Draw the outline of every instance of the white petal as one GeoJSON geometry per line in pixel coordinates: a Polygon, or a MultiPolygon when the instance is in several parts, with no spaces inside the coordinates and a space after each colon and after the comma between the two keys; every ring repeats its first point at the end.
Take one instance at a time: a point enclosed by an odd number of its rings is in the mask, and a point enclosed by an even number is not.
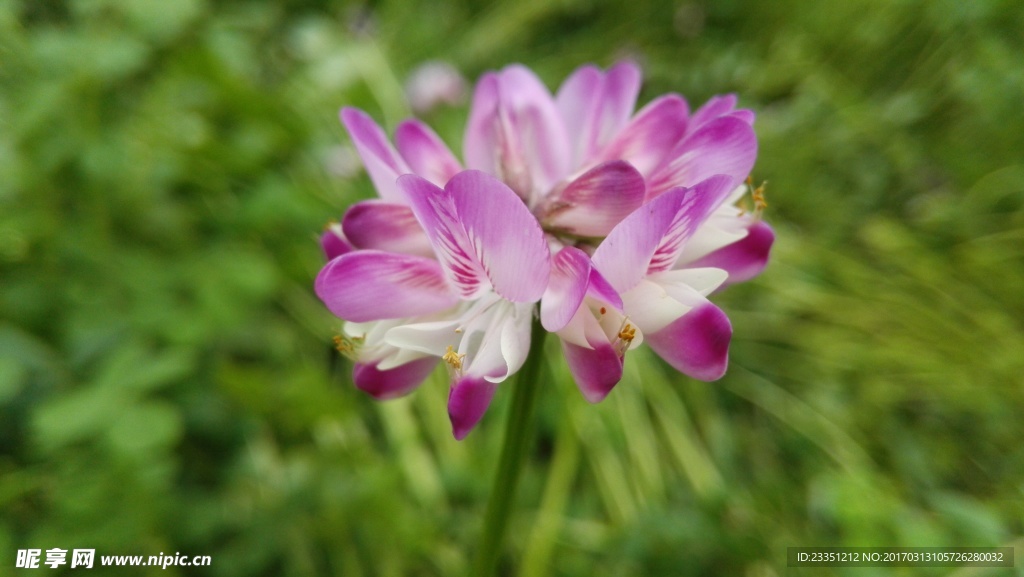
{"type": "Polygon", "coordinates": [[[717,268],[705,267],[707,268],[691,268],[665,271],[648,276],[648,280],[658,284],[672,297],[682,302],[689,304],[688,300],[690,291],[695,291],[702,296],[706,296],[722,285],[728,278],[727,271],[717,268]]]}
{"type": "Polygon", "coordinates": [[[630,321],[645,332],[657,332],[690,310],[690,307],[681,303],[668,294],[663,286],[646,279],[641,281],[633,288],[622,295],[624,310],[630,321]]]}

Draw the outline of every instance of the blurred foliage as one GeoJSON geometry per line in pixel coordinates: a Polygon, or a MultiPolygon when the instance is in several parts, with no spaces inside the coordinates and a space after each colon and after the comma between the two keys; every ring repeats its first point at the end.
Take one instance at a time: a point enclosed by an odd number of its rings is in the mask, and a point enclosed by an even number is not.
{"type": "MultiPolygon", "coordinates": [[[[451,439],[445,412],[446,385],[440,373],[407,399],[378,405],[351,387],[346,363],[329,348],[335,322],[311,293],[321,259],[315,234],[350,202],[373,194],[367,177],[352,173],[352,152],[335,115],[340,105],[360,105],[391,128],[407,113],[402,80],[425,59],[450,60],[470,78],[516,60],[530,65],[553,87],[581,63],[633,57],[646,69],[642,101],[669,90],[684,93],[695,107],[713,94],[732,91],[757,112],[761,154],[754,177],[770,181],[768,217],[779,233],[774,263],[761,278],[718,297],[736,326],[730,373],[715,385],[687,381],[644,352],[629,356],[627,377],[603,404],[590,407],[576,392],[554,347],[533,457],[524,482],[503,572],[509,575],[862,575],[865,569],[807,571],[785,567],[786,547],[817,545],[987,546],[1024,545],[1024,111],[1024,7],[1012,0],[627,2],[567,0],[425,1],[0,0],[0,565],[6,575],[18,548],[96,548],[99,554],[210,554],[212,567],[116,574],[209,575],[459,575],[469,566],[496,456],[507,395],[501,395],[478,430],[461,444],[451,439]]],[[[466,109],[443,107],[425,117],[458,150],[466,109]]],[[[873,575],[946,575],[951,569],[877,569],[873,575]]]]}

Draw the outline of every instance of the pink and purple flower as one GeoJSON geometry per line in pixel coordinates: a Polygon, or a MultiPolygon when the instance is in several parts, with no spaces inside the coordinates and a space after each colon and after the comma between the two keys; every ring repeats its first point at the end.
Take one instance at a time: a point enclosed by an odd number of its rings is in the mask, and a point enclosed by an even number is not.
{"type": "Polygon", "coordinates": [[[604,71],[590,65],[574,72],[553,96],[530,70],[517,64],[484,76],[476,86],[464,141],[464,166],[429,126],[411,119],[397,126],[394,145],[370,116],[346,107],[340,114],[380,198],[356,203],[321,239],[328,262],[316,280],[316,292],[331,312],[345,320],[337,347],[355,361],[354,384],[380,400],[403,395],[417,387],[441,361],[452,377],[448,409],[456,438],[462,439],[480,420],[500,383],[524,365],[535,319],[560,338],[565,359],[585,399],[600,402],[620,380],[627,351],[645,342],[675,369],[700,380],[718,380],[726,370],[732,329],[727,316],[706,297],[726,284],[749,280],[764,268],[775,235],[759,215],[737,208],[758,151],[752,112],[736,108],[735,96],[716,97],[692,114],[682,96],[666,94],[633,113],[641,82],[639,68],[626,61],[604,71]]]}

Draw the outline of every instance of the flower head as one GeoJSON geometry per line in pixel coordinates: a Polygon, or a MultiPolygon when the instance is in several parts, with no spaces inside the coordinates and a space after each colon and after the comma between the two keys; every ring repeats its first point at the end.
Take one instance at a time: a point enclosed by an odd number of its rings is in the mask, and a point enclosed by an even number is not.
{"type": "Polygon", "coordinates": [[[439,362],[446,366],[451,382],[448,408],[456,438],[463,438],[480,420],[500,383],[522,366],[530,349],[531,326],[538,313],[543,329],[558,334],[567,363],[586,400],[600,402],[620,380],[628,351],[646,342],[673,367],[695,378],[714,381],[725,373],[732,329],[727,316],[706,297],[724,284],[751,279],[764,267],[774,236],[757,211],[747,213],[735,205],[750,191],[745,183],[757,152],[752,112],[735,109],[735,96],[716,97],[692,114],[684,98],[668,94],[633,112],[640,85],[640,69],[626,61],[603,71],[591,65],[578,69],[553,96],[531,71],[517,64],[485,75],[476,86],[464,141],[465,168],[436,134],[418,120],[407,120],[397,127],[394,147],[380,128],[363,112],[346,107],[340,115],[381,199],[358,202],[321,239],[328,262],[316,280],[317,294],[334,314],[345,320],[338,348],[356,361],[355,384],[378,398],[397,397],[415,388],[439,362]]]}

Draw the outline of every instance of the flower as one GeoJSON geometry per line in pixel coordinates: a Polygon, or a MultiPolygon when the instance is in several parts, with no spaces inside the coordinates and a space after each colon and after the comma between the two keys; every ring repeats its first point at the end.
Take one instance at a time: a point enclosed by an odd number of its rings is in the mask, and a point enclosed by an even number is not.
{"type": "Polygon", "coordinates": [[[562,198],[566,190],[582,175],[609,162],[626,162],[643,177],[645,190],[640,202],[621,203],[615,223],[637,206],[676,186],[691,186],[713,175],[729,175],[737,186],[747,177],[756,159],[757,143],[752,126],[753,112],[735,109],[735,95],[716,97],[690,116],[687,102],[676,93],[660,97],[632,115],[640,85],[640,71],[634,63],[627,61],[617,64],[605,72],[593,66],[584,66],[571,75],[553,97],[535,75],[522,65],[513,65],[483,76],[476,88],[464,142],[466,165],[498,176],[516,191],[532,209],[540,203],[557,210],[565,203],[582,214],[587,209],[600,209],[616,195],[604,194],[582,200],[562,198]]]}
{"type": "Polygon", "coordinates": [[[464,98],[466,87],[465,80],[455,67],[444,61],[427,61],[418,66],[410,75],[405,84],[405,94],[413,111],[420,114],[428,112],[442,104],[454,105],[460,103],[464,98]]]}
{"type": "Polygon", "coordinates": [[[709,267],[675,267],[688,241],[726,199],[731,191],[731,180],[726,176],[718,174],[690,188],[680,187],[669,190],[637,210],[615,227],[596,249],[592,258],[594,266],[621,296],[623,313],[656,353],[678,370],[694,378],[707,381],[719,379],[725,372],[732,328],[725,314],[705,298],[728,278],[726,270],[709,267]]]}
{"type": "MultiPolygon", "coordinates": [[[[366,249],[345,253],[330,261],[317,278],[316,292],[333,313],[352,322],[391,322],[402,318],[401,324],[386,328],[380,347],[383,357],[370,356],[378,362],[393,359],[383,367],[392,369],[428,355],[445,360],[453,378],[449,407],[455,436],[461,439],[479,420],[494,395],[494,386],[520,368],[529,349],[533,306],[543,295],[550,272],[550,254],[539,223],[509,188],[492,176],[472,170],[458,173],[442,189],[413,174],[403,175],[396,182],[438,260],[412,254],[366,249]],[[399,355],[405,350],[411,354],[402,359],[399,355]]],[[[404,392],[409,383],[404,378],[397,392],[404,392]]],[[[404,372],[419,375],[416,366],[404,372]]]]}
{"type": "Polygon", "coordinates": [[[482,417],[499,384],[523,365],[530,347],[531,324],[538,312],[543,329],[558,334],[566,361],[585,399],[602,401],[621,378],[627,351],[645,342],[673,367],[695,378],[714,381],[725,373],[732,330],[727,316],[706,297],[726,284],[750,279],[764,269],[775,234],[761,219],[764,190],[745,183],[758,152],[751,111],[737,110],[735,96],[715,97],[691,115],[683,97],[666,94],[634,113],[641,75],[636,65],[626,61],[604,71],[590,65],[577,69],[553,96],[533,73],[519,64],[482,76],[475,89],[464,141],[465,168],[432,129],[414,119],[398,125],[393,146],[384,132],[366,113],[347,107],[340,114],[380,198],[356,203],[320,238],[328,262],[317,278],[316,291],[329,310],[346,321],[338,338],[338,349],[355,360],[355,385],[380,399],[390,398],[410,392],[442,361],[452,378],[448,407],[456,438],[462,439],[482,417]],[[757,209],[749,212],[737,206],[750,193],[757,209]]]}

